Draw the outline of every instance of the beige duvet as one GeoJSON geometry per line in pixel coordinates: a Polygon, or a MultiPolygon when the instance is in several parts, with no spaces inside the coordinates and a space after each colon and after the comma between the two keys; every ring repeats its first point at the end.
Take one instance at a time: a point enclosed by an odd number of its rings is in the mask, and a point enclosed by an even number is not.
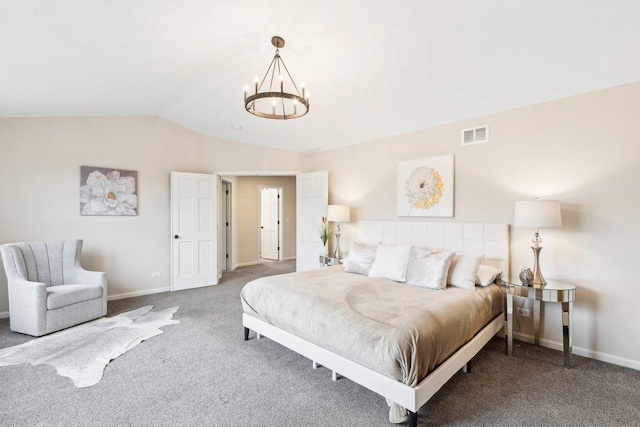
{"type": "Polygon", "coordinates": [[[410,386],[415,386],[431,371],[470,339],[502,311],[504,294],[497,285],[470,290],[457,288],[434,290],[410,286],[388,280],[344,272],[341,265],[308,271],[261,278],[248,283],[240,292],[244,312],[342,356],[410,386]]]}

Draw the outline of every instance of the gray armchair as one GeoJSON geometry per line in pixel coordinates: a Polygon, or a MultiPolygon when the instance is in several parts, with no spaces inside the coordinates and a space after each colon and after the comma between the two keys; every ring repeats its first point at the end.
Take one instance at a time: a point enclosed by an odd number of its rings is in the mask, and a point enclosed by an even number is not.
{"type": "Polygon", "coordinates": [[[40,336],[104,316],[107,312],[107,288],[106,273],[87,271],[80,266],[80,257],[83,240],[65,240],[63,241],[31,242],[6,244],[0,247],[8,284],[10,319],[10,326],[13,331],[34,336],[40,336]]]}

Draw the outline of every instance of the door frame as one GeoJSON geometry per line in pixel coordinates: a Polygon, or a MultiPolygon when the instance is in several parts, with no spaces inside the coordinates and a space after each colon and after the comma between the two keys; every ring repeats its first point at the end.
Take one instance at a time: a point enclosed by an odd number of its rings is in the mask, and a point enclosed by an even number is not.
{"type": "MultiPolygon", "coordinates": [[[[282,255],[284,251],[283,227],[284,223],[283,218],[283,186],[264,185],[260,184],[259,187],[259,196],[261,201],[262,190],[268,188],[273,189],[277,189],[278,199],[278,248],[278,261],[283,259],[282,255]]],[[[260,241],[258,258],[262,260],[262,242],[260,241]]],[[[262,204],[261,202],[258,204],[259,208],[259,214],[258,218],[262,219],[262,204]]]]}
{"type": "Polygon", "coordinates": [[[230,255],[232,252],[232,240],[231,236],[232,218],[232,182],[222,179],[221,180],[221,191],[223,191],[226,186],[226,194],[221,193],[221,200],[223,200],[220,205],[221,220],[220,221],[220,232],[223,228],[225,232],[218,235],[222,236],[224,233],[224,238],[225,242],[221,241],[224,239],[219,238],[221,248],[223,242],[226,249],[226,251],[220,251],[221,263],[225,267],[221,271],[227,271],[231,270],[230,265],[230,255]],[[223,208],[226,207],[226,210],[223,214],[223,208]],[[221,225],[226,222],[224,227],[221,225]]]}
{"type": "MultiPolygon", "coordinates": [[[[296,176],[304,172],[299,170],[295,171],[243,171],[215,171],[211,173],[216,176],[218,182],[221,182],[223,176],[263,176],[267,177],[274,176],[296,176]]],[[[220,225],[220,212],[220,204],[218,204],[218,228],[220,225]]],[[[222,273],[220,263],[218,263],[218,276],[221,277],[222,273]]],[[[220,250],[222,243],[218,237],[218,249],[220,250]]]]}

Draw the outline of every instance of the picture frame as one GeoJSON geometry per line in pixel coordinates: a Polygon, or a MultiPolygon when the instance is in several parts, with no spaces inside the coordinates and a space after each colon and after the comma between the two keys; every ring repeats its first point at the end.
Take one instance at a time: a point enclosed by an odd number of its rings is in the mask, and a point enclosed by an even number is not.
{"type": "Polygon", "coordinates": [[[137,189],[137,171],[98,167],[88,166],[81,166],[80,171],[80,214],[84,216],[136,216],[138,204],[137,189]]]}
{"type": "Polygon", "coordinates": [[[439,156],[398,162],[397,191],[397,216],[402,217],[454,217],[454,155],[449,155],[439,156]]]}

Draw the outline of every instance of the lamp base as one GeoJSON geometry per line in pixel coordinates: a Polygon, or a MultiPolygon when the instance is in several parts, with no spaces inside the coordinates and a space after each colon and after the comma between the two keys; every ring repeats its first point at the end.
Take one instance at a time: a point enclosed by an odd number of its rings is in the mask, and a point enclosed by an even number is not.
{"type": "Polygon", "coordinates": [[[340,237],[340,233],[338,232],[336,233],[335,234],[336,240],[336,244],[334,253],[333,258],[340,259],[344,258],[343,257],[343,255],[340,249],[340,243],[339,245],[340,237]]]}
{"type": "Polygon", "coordinates": [[[534,288],[543,288],[547,283],[543,277],[540,268],[539,261],[539,257],[542,247],[538,245],[535,245],[531,247],[533,251],[534,255],[534,268],[533,273],[534,277],[532,283],[534,288]]]}

